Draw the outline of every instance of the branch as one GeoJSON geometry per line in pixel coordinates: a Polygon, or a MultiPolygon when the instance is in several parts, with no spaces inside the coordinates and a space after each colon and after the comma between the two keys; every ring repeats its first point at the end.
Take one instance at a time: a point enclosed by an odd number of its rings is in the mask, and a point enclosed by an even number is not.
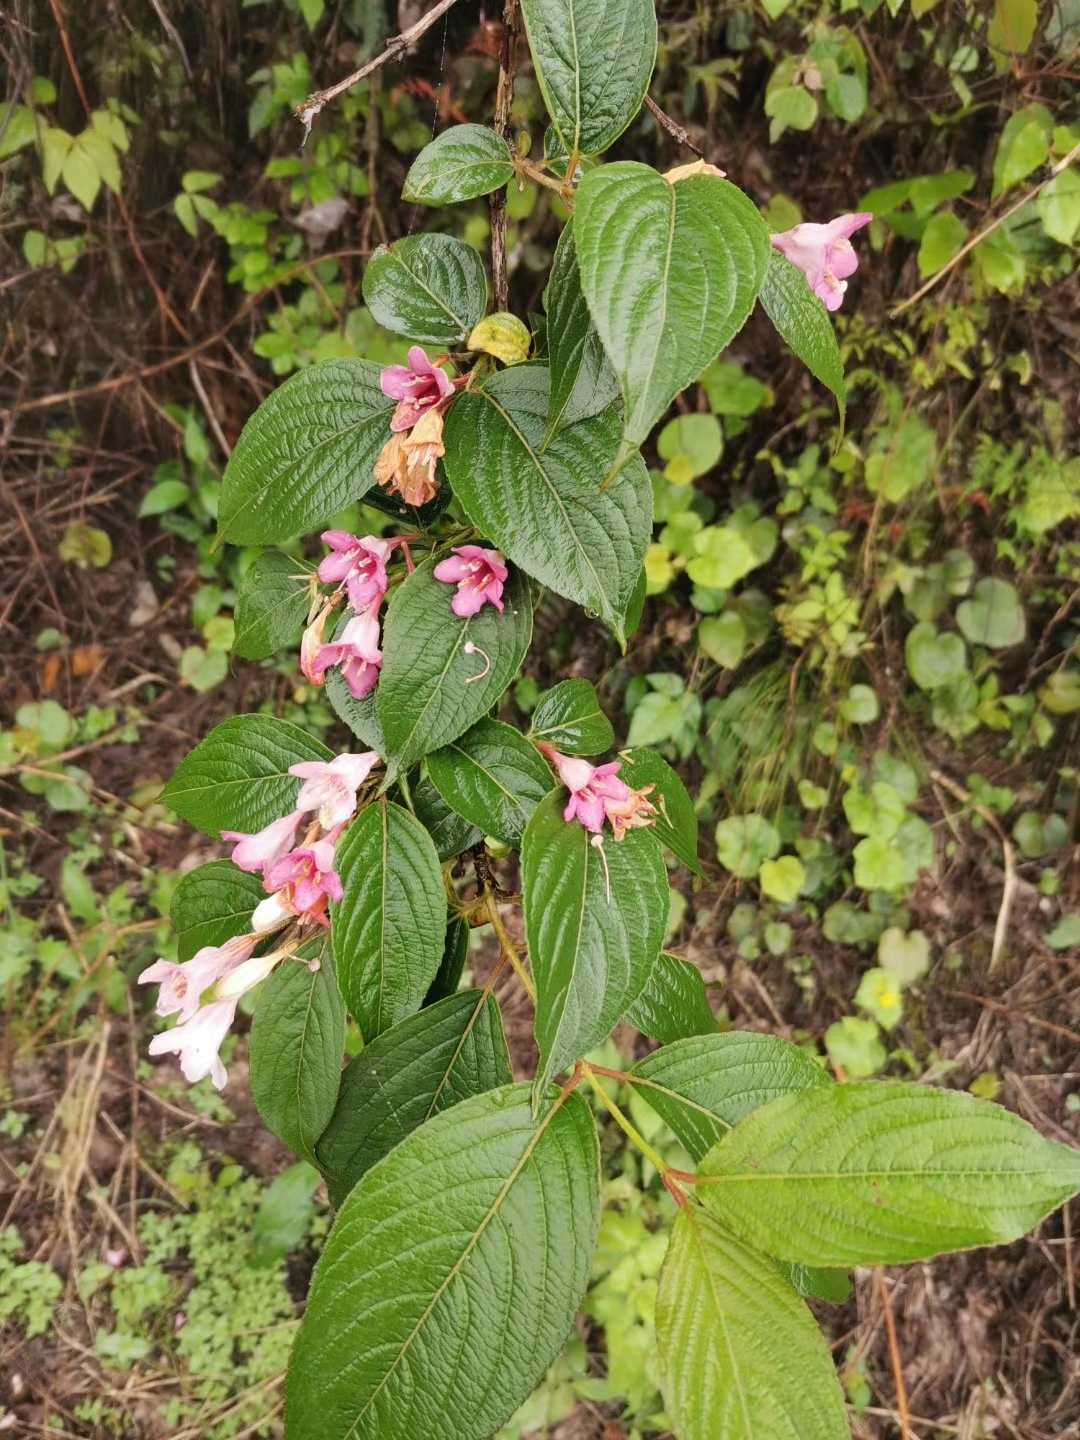
{"type": "MultiPolygon", "coordinates": [[[[503,15],[503,30],[493,123],[496,133],[505,140],[509,139],[511,109],[513,94],[518,14],[518,0],[505,0],[503,15]]],[[[500,188],[489,196],[493,289],[496,311],[503,312],[509,310],[509,284],[506,250],[506,236],[507,222],[505,188],[500,188]]]]}
{"type": "Polygon", "coordinates": [[[688,132],[663,110],[647,93],[644,100],[646,107],[657,121],[672,137],[678,143],[688,148],[699,158],[703,158],[703,152],[690,138],[688,132]]]}

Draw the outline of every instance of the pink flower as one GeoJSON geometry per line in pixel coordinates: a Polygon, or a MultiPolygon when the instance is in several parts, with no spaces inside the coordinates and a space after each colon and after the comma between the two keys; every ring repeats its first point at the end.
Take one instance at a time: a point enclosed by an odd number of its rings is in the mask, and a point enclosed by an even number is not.
{"type": "Polygon", "coordinates": [[[350,605],[358,613],[381,603],[388,587],[386,564],[394,543],[374,536],[357,537],[343,531],[327,531],[322,534],[321,539],[331,552],[320,564],[317,571],[319,580],[327,584],[345,583],[350,605]]]}
{"type": "Polygon", "coordinates": [[[490,602],[501,614],[504,608],[502,598],[503,588],[508,576],[508,570],[503,556],[499,551],[472,545],[454,547],[452,555],[438,564],[434,570],[435,578],[445,583],[456,584],[458,588],[451,605],[453,612],[463,618],[477,614],[486,602],[490,602]]]}
{"type": "Polygon", "coordinates": [[[137,977],[140,984],[157,983],[160,987],[155,1008],[158,1015],[164,1017],[178,1012],[182,1022],[189,1020],[198,1008],[201,994],[225,975],[242,964],[250,955],[258,939],[258,935],[249,934],[234,937],[220,946],[202,948],[187,962],[180,965],[160,958],[137,977]]]}
{"type": "Polygon", "coordinates": [[[325,912],[329,900],[340,901],[344,895],[340,878],[334,868],[334,843],[325,838],[309,846],[293,850],[267,869],[264,879],[267,889],[278,894],[296,916],[328,926],[325,912]]]}
{"type": "Polygon", "coordinates": [[[318,811],[318,819],[323,829],[328,830],[347,821],[355,812],[357,791],[381,757],[374,751],[358,754],[342,753],[329,762],[302,762],[290,767],[289,773],[304,780],[296,802],[298,810],[302,812],[318,811]]]}
{"type": "Polygon", "coordinates": [[[449,397],[454,391],[453,381],[441,367],[432,364],[422,347],[414,346],[408,351],[408,366],[394,365],[383,368],[380,377],[380,385],[384,395],[399,401],[391,421],[391,431],[398,432],[409,430],[423,414],[449,397]]]}
{"type": "Polygon", "coordinates": [[[563,819],[569,823],[576,818],[590,833],[599,834],[606,820],[610,821],[616,841],[621,841],[628,829],[645,827],[654,823],[655,808],[647,797],[652,786],[635,791],[617,776],[622,762],[616,761],[595,767],[584,759],[564,755],[547,745],[540,747],[555,767],[560,779],[570,792],[570,799],[564,810],[563,819]]]}
{"type": "Polygon", "coordinates": [[[267,896],[255,909],[251,918],[252,931],[259,936],[282,927],[285,923],[294,919],[294,913],[285,894],[281,892],[267,896]]]}
{"type": "Polygon", "coordinates": [[[849,238],[873,219],[872,213],[861,212],[844,214],[825,224],[803,223],[785,232],[772,235],[771,243],[805,274],[812,289],[830,311],[840,308],[847,286],[847,278],[856,272],[859,259],[849,238]]]}
{"type": "Polygon", "coordinates": [[[252,834],[228,831],[221,832],[221,839],[237,842],[230,858],[241,869],[250,873],[264,872],[266,867],[288,852],[293,846],[297,826],[303,812],[298,809],[252,834]]]}
{"type": "Polygon", "coordinates": [[[218,1052],[235,1016],[237,996],[214,1001],[197,1009],[190,1018],[168,1031],[158,1034],[151,1039],[149,1049],[151,1055],[174,1053],[179,1055],[182,1072],[189,1083],[195,1083],[209,1074],[216,1089],[221,1090],[226,1085],[227,1073],[218,1052]]]}
{"type": "Polygon", "coordinates": [[[328,669],[339,665],[353,698],[361,701],[376,687],[382,662],[382,653],[379,647],[380,627],[378,618],[373,610],[351,617],[345,626],[338,640],[321,646],[313,660],[310,678],[321,685],[328,669]]]}

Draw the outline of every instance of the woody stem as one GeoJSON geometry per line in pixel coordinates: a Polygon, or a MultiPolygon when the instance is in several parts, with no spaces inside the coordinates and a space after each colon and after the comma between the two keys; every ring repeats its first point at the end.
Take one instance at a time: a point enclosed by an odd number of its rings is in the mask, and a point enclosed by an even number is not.
{"type": "Polygon", "coordinates": [[[485,885],[486,907],[486,914],[498,939],[502,952],[507,958],[534,1005],[537,997],[535,985],[505,926],[500,915],[494,894],[490,888],[485,885]]]}

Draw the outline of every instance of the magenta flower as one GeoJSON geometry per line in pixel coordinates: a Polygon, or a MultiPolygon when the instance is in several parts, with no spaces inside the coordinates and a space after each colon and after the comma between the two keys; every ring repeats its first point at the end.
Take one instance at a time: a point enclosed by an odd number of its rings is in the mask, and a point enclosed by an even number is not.
{"type": "Polygon", "coordinates": [[[771,237],[771,244],[804,273],[812,289],[830,311],[840,308],[847,286],[847,278],[856,272],[858,257],[849,238],[874,218],[871,213],[861,212],[841,215],[826,224],[804,223],[771,237]]]}
{"type": "Polygon", "coordinates": [[[228,831],[221,832],[221,839],[236,842],[230,858],[241,869],[250,873],[265,872],[266,867],[288,852],[293,846],[297,826],[303,812],[298,809],[252,834],[228,831]]]}
{"type": "Polygon", "coordinates": [[[265,875],[266,889],[277,893],[298,917],[327,926],[326,912],[328,900],[340,901],[344,895],[340,878],[334,868],[334,843],[325,839],[308,846],[293,850],[268,868],[265,875]]]}
{"type": "Polygon", "coordinates": [[[327,584],[345,583],[351,608],[358,613],[381,603],[388,587],[386,564],[394,543],[374,536],[357,537],[343,531],[326,531],[320,537],[332,552],[319,564],[318,579],[327,584]]]}
{"type": "Polygon", "coordinates": [[[452,555],[438,564],[433,571],[435,578],[445,583],[458,585],[451,604],[453,612],[463,618],[477,614],[486,602],[490,602],[501,614],[504,608],[502,598],[503,588],[508,576],[508,570],[503,556],[499,551],[472,545],[454,547],[452,555]]]}
{"type": "Polygon", "coordinates": [[[616,841],[621,841],[627,830],[654,824],[655,808],[647,797],[651,786],[638,790],[631,789],[618,775],[622,762],[616,761],[595,767],[582,758],[567,756],[548,746],[542,744],[541,749],[555,767],[561,781],[570,792],[570,799],[563,812],[563,818],[568,823],[576,819],[591,833],[600,834],[606,820],[610,821],[616,841]]]}
{"type": "Polygon", "coordinates": [[[201,994],[224,976],[248,959],[258,939],[253,933],[234,937],[220,946],[201,948],[190,961],[179,964],[161,958],[139,975],[138,983],[158,984],[160,988],[155,1008],[157,1015],[164,1017],[178,1012],[181,1022],[187,1022],[197,1011],[201,994]]]}
{"type": "Polygon", "coordinates": [[[378,681],[382,660],[382,653],[379,647],[380,627],[375,611],[371,610],[352,617],[345,626],[338,640],[320,647],[312,660],[310,678],[321,685],[328,669],[339,666],[354,699],[361,700],[371,693],[378,681]]]}
{"type": "Polygon", "coordinates": [[[168,1031],[154,1036],[149,1043],[149,1054],[178,1053],[182,1072],[189,1083],[195,1083],[209,1074],[216,1089],[222,1090],[227,1082],[227,1073],[218,1052],[235,1016],[237,996],[214,1001],[197,1009],[190,1018],[168,1031]]]}
{"type": "Polygon", "coordinates": [[[357,791],[381,757],[373,751],[358,754],[342,753],[329,762],[301,762],[290,767],[289,773],[304,780],[296,801],[298,810],[306,813],[317,809],[319,822],[323,829],[328,830],[347,821],[355,812],[357,791]]]}
{"type": "Polygon", "coordinates": [[[453,381],[441,367],[432,364],[422,347],[413,345],[408,352],[408,364],[384,367],[380,376],[380,386],[385,395],[398,401],[390,426],[392,431],[399,432],[411,429],[423,414],[451,396],[454,391],[453,381]]]}

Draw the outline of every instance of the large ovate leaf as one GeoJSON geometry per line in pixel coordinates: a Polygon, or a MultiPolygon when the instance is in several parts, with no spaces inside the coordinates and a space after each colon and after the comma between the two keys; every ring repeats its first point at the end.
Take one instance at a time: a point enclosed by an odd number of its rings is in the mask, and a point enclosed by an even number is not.
{"type": "Polygon", "coordinates": [[[653,0],[541,0],[522,0],[522,9],[537,79],[564,153],[595,155],[608,148],[632,121],[642,105],[655,62],[657,45],[657,25],[653,0]]]}
{"type": "Polygon", "coordinates": [[[450,808],[426,774],[418,771],[410,782],[413,811],[431,837],[442,862],[457,856],[483,839],[483,833],[450,808]]]}
{"type": "Polygon", "coordinates": [[[283,647],[297,645],[310,602],[309,578],[312,572],[310,564],[278,551],[270,550],[258,557],[240,582],[232,652],[242,658],[256,660],[270,657],[283,647]]]}
{"type": "Polygon", "coordinates": [[[507,844],[517,844],[537,805],[555,784],[551,769],[529,742],[514,727],[485,717],[452,744],[426,756],[429,776],[448,804],[464,818],[507,844]]]}
{"type": "Polygon", "coordinates": [[[650,167],[631,161],[599,167],[584,177],[578,191],[574,223],[581,282],[597,330],[618,377],[626,405],[625,432],[630,446],[641,445],[676,395],[690,384],[734,337],[749,316],[762,285],[771,249],[764,219],[744,193],[723,179],[699,174],[671,184],[650,167]]]}
{"type": "Polygon", "coordinates": [[[183,760],[162,792],[162,801],[192,825],[215,837],[223,830],[252,833],[292,810],[301,782],[287,773],[291,765],[305,761],[327,761],[333,757],[328,749],[295,724],[265,715],[237,715],[221,723],[183,760]]]}
{"type": "Polygon", "coordinates": [[[695,1204],[688,1204],[677,1217],[660,1277],[655,1311],[662,1393],[679,1440],[849,1440],[850,1434],[842,1393],[828,1345],[809,1311],[769,1259],[742,1244],[695,1204]]]}
{"type": "Polygon", "coordinates": [[[744,1120],[708,1152],[700,1168],[702,1201],[748,1242],[786,1261],[829,1266],[909,1262],[942,1253],[1016,1240],[1080,1188],[1080,1152],[1047,1140],[1017,1115],[968,1094],[904,1082],[859,1082],[817,1087],[776,1099],[744,1120]]]}
{"type": "Polygon", "coordinates": [[[548,283],[544,293],[550,377],[549,412],[548,426],[550,434],[562,426],[604,411],[618,396],[618,381],[608,361],[597,331],[592,322],[582,289],[571,220],[565,226],[557,244],[548,283]]]}
{"type": "Polygon", "coordinates": [[[504,1087],[463,1101],[415,1130],[363,1176],[346,1199],[316,1268],[305,1315],[291,1357],[285,1418],[289,1440],[488,1440],[537,1384],[564,1344],[586,1287],[599,1219],[599,1153],[595,1127],[586,1101],[574,1094],[534,1121],[527,1084],[504,1087]]]}
{"type": "Polygon", "coordinates": [[[605,489],[601,487],[618,447],[620,424],[614,408],[561,429],[547,441],[548,370],[540,365],[523,365],[495,374],[488,382],[461,395],[449,413],[446,430],[446,464],[454,491],[470,520],[508,556],[541,583],[598,615],[622,641],[625,615],[651,537],[653,496],[642,458],[635,455],[605,489]]]}
{"type": "Polygon", "coordinates": [[[338,1100],[346,1021],[329,944],[323,944],[312,962],[287,957],[270,976],[261,992],[252,1027],[250,1053],[252,1094],[263,1122],[297,1154],[314,1162],[316,1144],[329,1122],[338,1100]]]}
{"type": "Polygon", "coordinates": [[[693,803],[680,777],[657,752],[645,746],[621,753],[620,778],[634,789],[650,788],[649,799],[658,809],[652,829],[658,840],[699,876],[702,872],[698,854],[698,822],[693,803]]]}
{"type": "Polygon", "coordinates": [[[218,518],[220,537],[234,544],[277,544],[314,529],[366,493],[373,483],[373,464],[390,435],[389,421],[395,404],[379,388],[380,365],[363,360],[339,359],[310,364],[273,392],[249,418],[234,449],[223,478],[218,518]]]}
{"type": "Polygon", "coordinates": [[[602,709],[593,685],[585,679],[570,679],[558,683],[541,697],[531,717],[530,738],[550,745],[567,754],[582,756],[594,756],[610,750],[614,740],[614,732],[610,721],[602,709]]]}
{"type": "Polygon", "coordinates": [[[460,618],[450,609],[455,588],[434,578],[434,561],[424,561],[395,593],[387,614],[382,641],[384,660],[376,696],[385,746],[384,755],[392,769],[407,769],[425,755],[454,740],[489,711],[518,674],[529,644],[532,628],[532,598],[527,580],[520,570],[513,569],[503,595],[503,613],[488,604],[475,616],[460,618]]]}
{"type": "Polygon", "coordinates": [[[720,1026],[709,1003],[702,975],[694,963],[663,952],[654,964],[645,987],[626,1012],[625,1019],[642,1033],[664,1046],[685,1037],[716,1033],[720,1026]]]}
{"type": "Polygon", "coordinates": [[[376,1038],[345,1068],[338,1104],[318,1146],[318,1162],[327,1178],[332,1203],[339,1206],[362,1175],[404,1138],[431,1117],[475,1095],[511,1082],[512,1074],[498,1006],[493,996],[477,989],[456,993],[405,1019],[376,1038]]]}
{"type": "Polygon", "coordinates": [[[344,890],[343,900],[331,906],[333,946],[341,992],[366,1041],[391,1027],[418,1008],[441,964],[446,923],[446,899],[438,856],[426,830],[407,810],[382,798],[361,811],[337,846],[336,865],[344,890]]]}
{"type": "Polygon", "coordinates": [[[523,900],[528,947],[537,989],[535,1032],[540,1054],[536,1085],[538,1090],[604,1038],[645,987],[662,944],[668,909],[667,875],[659,845],[647,830],[630,831],[618,844],[605,833],[602,850],[591,843],[593,838],[579,822],[561,819],[567,796],[561,789],[542,800],[526,830],[521,852],[523,900]]]}
{"type": "Polygon", "coordinates": [[[748,1032],[732,1032],[674,1040],[633,1066],[636,1090],[662,1116],[695,1161],[703,1158],[717,1140],[752,1112],[780,1096],[811,1088],[831,1086],[830,1076],[807,1052],[781,1038],[748,1032]]]}
{"type": "Polygon", "coordinates": [[[773,249],[760,295],[761,303],[773,325],[789,347],[817,379],[834,394],[843,424],[846,408],[846,391],[843,366],[833,324],[824,305],[811,289],[804,274],[783,255],[773,249]]]}
{"type": "Polygon", "coordinates": [[[183,874],[173,894],[170,909],[170,919],[177,936],[178,960],[184,962],[205,946],[218,946],[234,936],[250,930],[250,918],[255,908],[266,896],[260,876],[242,871],[229,861],[217,860],[183,874]]]}
{"type": "Polygon", "coordinates": [[[487,281],[480,255],[474,247],[450,236],[435,234],[412,235],[375,250],[364,274],[362,288],[364,301],[375,320],[386,328],[414,340],[450,345],[462,343],[483,315],[487,305],[487,281]]]}
{"type": "Polygon", "coordinates": [[[485,195],[508,184],[514,174],[513,160],[507,142],[491,128],[472,123],[453,126],[444,131],[423,149],[414,161],[407,174],[402,193],[403,201],[434,206],[448,205],[485,195]]]}

